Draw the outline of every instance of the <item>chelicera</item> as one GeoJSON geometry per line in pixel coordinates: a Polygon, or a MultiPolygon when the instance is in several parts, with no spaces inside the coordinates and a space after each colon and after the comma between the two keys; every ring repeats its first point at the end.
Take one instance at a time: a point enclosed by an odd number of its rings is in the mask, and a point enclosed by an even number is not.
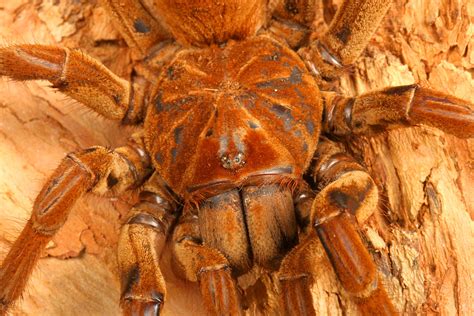
{"type": "Polygon", "coordinates": [[[170,236],[177,273],[191,281],[199,282],[204,304],[211,315],[243,314],[235,278],[246,273],[256,265],[278,272],[281,309],[286,314],[313,314],[310,271],[303,262],[313,240],[319,237],[343,287],[364,313],[393,315],[397,312],[380,282],[375,265],[356,230],[375,211],[379,197],[377,188],[367,171],[334,140],[372,133],[399,126],[427,124],[466,139],[474,136],[474,115],[469,102],[415,85],[393,87],[351,98],[319,90],[320,84],[335,77],[359,56],[389,7],[391,1],[381,0],[375,2],[346,0],[338,11],[327,32],[315,37],[310,27],[315,5],[310,1],[204,1],[196,2],[156,0],[153,7],[139,1],[103,0],[102,4],[116,21],[119,29],[135,56],[134,73],[130,81],[119,78],[94,59],[77,51],[54,46],[34,45],[14,45],[0,48],[0,75],[19,80],[47,79],[59,90],[107,118],[143,127],[125,146],[111,150],[97,146],[67,155],[36,198],[31,218],[3,262],[0,271],[0,312],[4,313],[21,294],[41,251],[65,221],[73,204],[85,192],[120,194],[126,190],[140,188],[140,202],[132,208],[121,231],[118,253],[122,290],[121,303],[125,315],[158,314],[166,300],[166,285],[159,266],[159,259],[166,240],[170,236]]]}

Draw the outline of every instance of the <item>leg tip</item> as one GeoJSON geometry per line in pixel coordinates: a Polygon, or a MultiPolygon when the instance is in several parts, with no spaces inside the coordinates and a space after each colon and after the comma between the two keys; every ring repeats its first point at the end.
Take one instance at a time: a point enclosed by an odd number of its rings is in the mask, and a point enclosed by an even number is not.
{"type": "Polygon", "coordinates": [[[159,316],[162,306],[163,305],[161,301],[151,301],[131,300],[127,300],[123,305],[122,309],[124,316],[159,316]]]}

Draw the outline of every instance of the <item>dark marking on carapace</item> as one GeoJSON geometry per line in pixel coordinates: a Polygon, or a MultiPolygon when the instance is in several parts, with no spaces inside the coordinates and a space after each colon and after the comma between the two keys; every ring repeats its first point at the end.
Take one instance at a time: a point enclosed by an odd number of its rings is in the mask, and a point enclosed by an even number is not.
{"type": "MultiPolygon", "coordinates": [[[[305,96],[297,86],[296,88],[295,86],[294,91],[297,95],[299,99],[300,98],[301,101],[303,101],[307,98],[305,96]]],[[[302,106],[309,107],[307,104],[303,103],[302,104],[301,102],[302,106]]]]}
{"type": "Polygon", "coordinates": [[[350,35],[351,35],[351,31],[349,27],[345,26],[343,26],[341,30],[335,34],[338,39],[344,44],[346,44],[350,35]]]}
{"type": "Polygon", "coordinates": [[[302,81],[302,74],[303,74],[301,70],[296,66],[295,65],[292,69],[292,71],[289,78],[288,77],[289,82],[296,85],[296,84],[300,84],[302,81]]]}
{"type": "Polygon", "coordinates": [[[172,148],[171,153],[173,160],[174,163],[176,160],[178,151],[177,148],[172,148]]]}
{"type": "Polygon", "coordinates": [[[114,186],[119,182],[118,178],[111,174],[109,174],[106,181],[107,181],[107,184],[108,188],[112,188],[114,186]]]}
{"type": "Polygon", "coordinates": [[[158,152],[158,153],[155,154],[155,160],[160,164],[164,163],[163,162],[163,158],[162,154],[158,152]]]}
{"type": "Polygon", "coordinates": [[[165,106],[163,102],[162,101],[162,94],[160,91],[156,97],[156,98],[154,102],[155,108],[157,112],[162,112],[164,110],[165,106]]]}
{"type": "Polygon", "coordinates": [[[274,80],[263,81],[265,82],[260,82],[256,84],[256,87],[262,89],[268,88],[275,89],[281,87],[283,79],[272,79],[274,80]]]}
{"type": "Polygon", "coordinates": [[[300,84],[302,81],[302,76],[303,72],[296,66],[294,66],[290,75],[286,78],[281,78],[273,79],[257,83],[255,87],[262,89],[268,88],[273,89],[279,89],[288,88],[288,86],[300,84]]]}
{"type": "Polygon", "coordinates": [[[234,99],[238,102],[239,105],[249,109],[251,109],[255,107],[255,104],[256,96],[252,94],[246,92],[236,96],[234,99]]]}
{"type": "Polygon", "coordinates": [[[172,101],[173,102],[167,103],[163,102],[162,97],[162,92],[160,91],[157,95],[154,101],[155,108],[158,113],[164,111],[177,110],[175,109],[180,110],[180,107],[188,103],[193,101],[195,98],[192,96],[187,97],[172,101]]]}
{"type": "Polygon", "coordinates": [[[136,19],[134,22],[134,27],[136,32],[145,34],[150,32],[150,28],[141,20],[140,19],[136,19]]]}
{"type": "Polygon", "coordinates": [[[288,78],[276,78],[278,79],[267,80],[269,81],[260,82],[256,84],[256,87],[262,89],[267,89],[265,88],[274,89],[287,88],[289,84],[289,82],[288,78]]]}
{"type": "Polygon", "coordinates": [[[213,134],[213,129],[211,128],[209,128],[206,132],[205,136],[206,138],[212,136],[213,134]]]}
{"type": "Polygon", "coordinates": [[[404,94],[408,91],[411,90],[417,86],[413,84],[412,85],[408,85],[395,87],[391,87],[384,90],[383,89],[383,94],[388,95],[396,95],[400,96],[404,94]]]}
{"type": "Polygon", "coordinates": [[[174,134],[174,138],[175,144],[179,146],[182,143],[183,139],[183,126],[179,126],[175,128],[173,132],[174,134]]]}
{"type": "Polygon", "coordinates": [[[305,126],[309,134],[313,135],[315,130],[315,128],[314,124],[311,120],[307,120],[305,123],[305,126]]]}
{"type": "Polygon", "coordinates": [[[287,131],[291,130],[291,128],[293,124],[294,118],[292,114],[291,115],[291,110],[279,104],[273,104],[270,110],[276,114],[279,119],[283,121],[284,125],[284,129],[287,131]]]}

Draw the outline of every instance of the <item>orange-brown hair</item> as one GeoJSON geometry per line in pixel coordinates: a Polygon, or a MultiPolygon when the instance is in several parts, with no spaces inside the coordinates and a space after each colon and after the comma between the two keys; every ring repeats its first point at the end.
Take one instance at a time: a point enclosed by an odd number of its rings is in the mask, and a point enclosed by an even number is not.
{"type": "Polygon", "coordinates": [[[155,0],[155,5],[158,11],[158,15],[163,18],[163,21],[167,28],[181,44],[197,46],[208,45],[214,43],[220,44],[225,42],[230,39],[242,39],[255,34],[265,22],[266,16],[266,6],[267,0],[196,0],[192,1],[184,0],[155,0]]]}

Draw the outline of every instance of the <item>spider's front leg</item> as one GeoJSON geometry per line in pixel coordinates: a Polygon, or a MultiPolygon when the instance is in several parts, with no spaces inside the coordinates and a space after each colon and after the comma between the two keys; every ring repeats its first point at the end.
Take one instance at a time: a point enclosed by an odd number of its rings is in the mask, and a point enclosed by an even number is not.
{"type": "Polygon", "coordinates": [[[344,67],[350,65],[358,58],[369,42],[373,34],[380,24],[391,4],[393,0],[344,0],[340,6],[327,31],[323,36],[312,42],[309,47],[302,48],[299,52],[301,56],[305,59],[310,69],[325,79],[332,79],[336,78],[344,67]]]}
{"type": "Polygon", "coordinates": [[[145,184],[144,189],[140,194],[140,201],[130,212],[124,226],[122,227],[118,246],[118,260],[122,283],[121,305],[124,315],[158,315],[163,306],[166,293],[166,288],[159,264],[161,255],[170,229],[176,217],[176,208],[171,197],[159,182],[159,178],[155,175],[145,184]]]}
{"type": "Polygon", "coordinates": [[[132,50],[134,57],[141,59],[146,57],[152,47],[171,37],[160,24],[148,11],[145,5],[139,0],[100,0],[100,4],[104,7],[115,21],[118,28],[121,34],[125,39],[128,45],[132,50]]]}
{"type": "Polygon", "coordinates": [[[341,97],[331,93],[323,92],[325,112],[323,131],[338,136],[349,136],[353,134],[370,134],[397,127],[422,124],[435,127],[461,138],[474,138],[474,105],[468,102],[449,95],[414,84],[405,86],[392,87],[377,91],[371,92],[352,98],[341,97]]]}
{"type": "Polygon", "coordinates": [[[328,140],[323,140],[319,146],[316,156],[318,162],[315,168],[314,175],[319,191],[312,203],[307,237],[287,255],[283,261],[279,273],[281,288],[280,300],[287,315],[291,315],[296,309],[301,315],[314,315],[314,311],[310,289],[311,281],[311,270],[310,265],[316,264],[314,254],[317,245],[316,234],[319,238],[345,291],[350,295],[358,306],[363,315],[396,315],[397,313],[379,280],[377,270],[372,258],[363,243],[357,231],[356,227],[361,224],[376,210],[378,203],[378,189],[368,173],[352,158],[344,153],[343,149],[336,144],[328,140]]]}
{"type": "Polygon", "coordinates": [[[318,260],[314,255],[316,252],[318,240],[316,234],[313,232],[307,235],[302,241],[287,254],[281,264],[278,274],[280,285],[280,292],[279,296],[281,309],[283,315],[287,316],[295,314],[301,316],[312,316],[316,315],[313,305],[313,299],[310,291],[313,277],[311,274],[312,269],[311,265],[317,264],[318,260]]]}
{"type": "Polygon", "coordinates": [[[65,222],[72,207],[82,194],[91,190],[98,193],[104,193],[111,190],[117,193],[140,184],[149,173],[148,162],[138,144],[133,140],[129,146],[121,147],[113,151],[100,147],[94,147],[75,153],[70,154],[63,160],[44,186],[34,202],[33,211],[30,219],[8,253],[0,268],[0,315],[5,314],[7,309],[21,296],[30,275],[44,248],[54,235],[65,222]]]}
{"type": "Polygon", "coordinates": [[[38,45],[31,45],[25,44],[0,47],[0,76],[5,76],[15,80],[25,81],[30,80],[47,80],[52,83],[53,87],[105,117],[109,119],[118,120],[128,123],[134,123],[141,120],[144,113],[144,84],[132,83],[119,77],[113,73],[97,60],[78,50],[73,50],[56,46],[38,45]]]}
{"type": "Polygon", "coordinates": [[[364,222],[377,209],[379,196],[378,189],[369,174],[351,157],[344,153],[343,149],[329,140],[324,140],[319,146],[316,156],[318,163],[315,168],[314,174],[320,190],[317,194],[312,206],[310,223],[314,226],[338,277],[345,291],[351,295],[361,311],[365,315],[393,315],[398,314],[379,279],[376,267],[370,254],[363,243],[356,227],[364,222]]]}
{"type": "MultiPolygon", "coordinates": [[[[176,262],[176,272],[187,280],[194,282],[199,282],[204,305],[210,315],[243,315],[242,311],[238,289],[231,272],[231,268],[228,260],[221,252],[216,249],[203,244],[199,227],[198,218],[190,209],[185,209],[180,221],[175,229],[173,239],[173,246],[174,258],[176,262]]],[[[223,202],[220,206],[228,205],[227,209],[220,208],[220,211],[224,213],[234,211],[232,204],[223,202]]],[[[226,218],[225,214],[220,216],[226,218]]],[[[236,248],[242,245],[235,245],[236,248]]]]}

